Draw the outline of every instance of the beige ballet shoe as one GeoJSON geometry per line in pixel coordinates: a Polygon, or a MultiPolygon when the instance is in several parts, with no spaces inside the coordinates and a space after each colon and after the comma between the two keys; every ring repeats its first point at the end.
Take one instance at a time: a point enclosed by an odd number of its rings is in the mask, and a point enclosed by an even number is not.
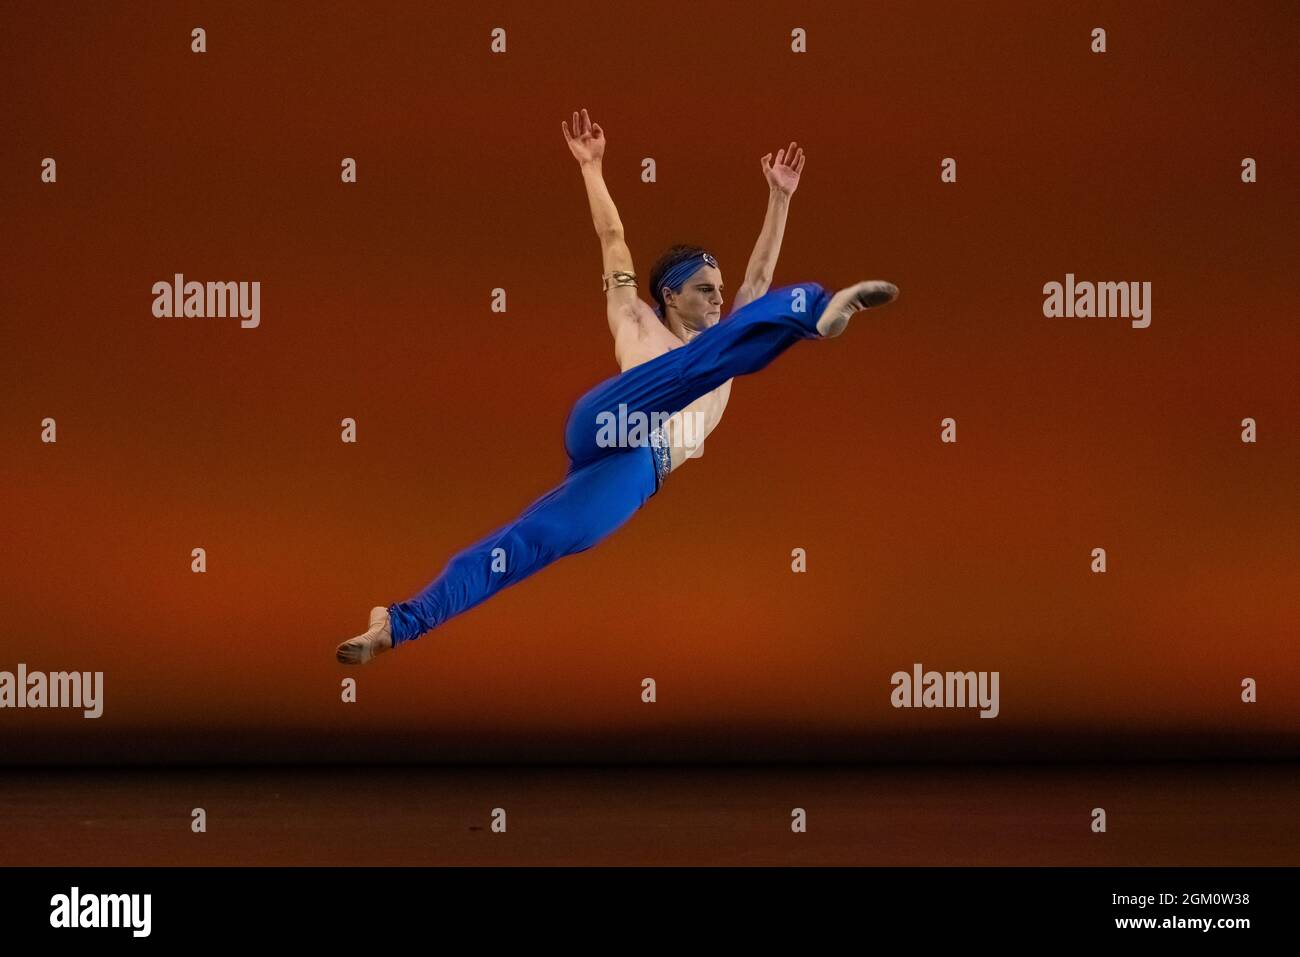
{"type": "Polygon", "coordinates": [[[817,321],[817,331],[824,338],[836,337],[844,331],[852,315],[857,311],[887,304],[897,298],[899,290],[894,284],[885,281],[874,280],[860,282],[836,292],[817,321]]]}
{"type": "Polygon", "coordinates": [[[386,606],[376,606],[370,611],[368,631],[337,646],[336,655],[338,662],[345,664],[365,664],[376,656],[393,648],[391,624],[386,606]]]}

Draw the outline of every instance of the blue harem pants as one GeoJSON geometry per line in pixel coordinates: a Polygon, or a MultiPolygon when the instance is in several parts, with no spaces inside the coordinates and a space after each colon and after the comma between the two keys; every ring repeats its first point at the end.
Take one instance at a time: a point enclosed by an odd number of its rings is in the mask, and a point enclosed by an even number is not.
{"type": "Polygon", "coordinates": [[[388,606],[394,646],[416,638],[560,558],[588,549],[619,529],[660,487],[655,462],[656,450],[647,442],[632,447],[609,443],[608,423],[621,415],[667,418],[733,377],[759,371],[798,340],[819,337],[815,325],[832,294],[816,283],[801,283],[772,290],[702,332],[686,344],[602,382],[580,398],[570,413],[563,436],[570,465],[563,482],[534,502],[515,520],[496,529],[454,556],[439,575],[411,599],[388,606]]]}

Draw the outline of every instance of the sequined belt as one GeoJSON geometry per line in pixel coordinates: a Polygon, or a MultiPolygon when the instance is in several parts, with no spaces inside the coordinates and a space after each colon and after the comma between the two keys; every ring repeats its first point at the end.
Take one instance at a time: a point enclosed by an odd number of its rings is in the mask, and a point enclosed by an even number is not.
{"type": "Polygon", "coordinates": [[[656,428],[650,432],[650,443],[656,474],[656,491],[661,486],[668,475],[671,469],[669,444],[664,428],[656,428]]]}

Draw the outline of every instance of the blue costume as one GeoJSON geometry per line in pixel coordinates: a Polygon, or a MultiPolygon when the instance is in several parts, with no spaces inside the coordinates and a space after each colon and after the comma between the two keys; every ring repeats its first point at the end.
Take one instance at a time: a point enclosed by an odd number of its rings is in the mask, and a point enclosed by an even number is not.
{"type": "Polygon", "coordinates": [[[815,325],[832,295],[817,283],[802,283],[773,290],[696,335],[690,342],[600,383],[577,401],[567,421],[563,440],[571,464],[562,483],[531,504],[517,519],[493,531],[451,558],[441,574],[411,599],[388,606],[394,647],[413,639],[564,556],[587,550],[621,527],[660,487],[668,471],[668,451],[658,430],[636,445],[611,444],[602,426],[612,419],[662,421],[733,377],[759,371],[799,339],[820,338],[815,325]]]}

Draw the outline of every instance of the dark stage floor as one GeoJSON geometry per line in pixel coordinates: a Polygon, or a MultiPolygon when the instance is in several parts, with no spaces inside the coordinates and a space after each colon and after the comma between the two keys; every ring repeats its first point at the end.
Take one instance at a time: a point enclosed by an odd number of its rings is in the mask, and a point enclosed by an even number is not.
{"type": "Polygon", "coordinates": [[[1300,865],[1300,764],[1221,764],[1049,766],[558,766],[428,767],[376,766],[168,769],[0,770],[0,864],[70,866],[129,865],[956,865],[1300,865]],[[790,832],[791,811],[798,806],[807,810],[808,833],[790,832]],[[1107,810],[1107,833],[1095,835],[1089,827],[1095,806],[1107,810]],[[191,810],[206,809],[207,833],[191,833],[191,810]],[[492,810],[506,810],[507,832],[491,831],[492,810]]]}

